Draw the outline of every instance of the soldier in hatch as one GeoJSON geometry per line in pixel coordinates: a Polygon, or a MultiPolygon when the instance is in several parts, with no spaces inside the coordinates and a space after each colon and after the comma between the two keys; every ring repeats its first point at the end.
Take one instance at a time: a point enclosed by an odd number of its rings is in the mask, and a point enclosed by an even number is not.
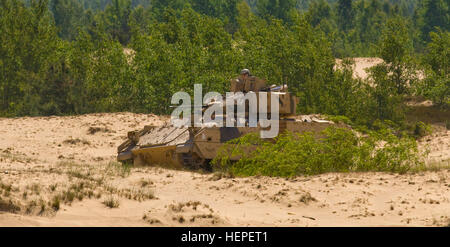
{"type": "Polygon", "coordinates": [[[249,70],[244,68],[241,72],[239,77],[231,80],[231,92],[241,92],[246,93],[251,91],[254,92],[264,91],[267,90],[265,80],[251,75],[249,70]]]}
{"type": "Polygon", "coordinates": [[[250,71],[247,69],[243,69],[241,72],[239,77],[231,80],[231,92],[244,92],[245,82],[247,81],[250,76],[250,71]]]}

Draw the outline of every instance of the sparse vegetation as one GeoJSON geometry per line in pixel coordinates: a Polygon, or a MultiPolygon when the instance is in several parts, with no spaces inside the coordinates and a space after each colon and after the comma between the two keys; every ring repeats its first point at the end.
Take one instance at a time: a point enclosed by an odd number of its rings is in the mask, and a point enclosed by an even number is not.
{"type": "Polygon", "coordinates": [[[108,163],[108,164],[106,172],[107,173],[110,175],[114,175],[122,177],[126,177],[130,174],[132,165],[127,163],[124,163],[112,161],[108,163]]]}
{"type": "Polygon", "coordinates": [[[178,216],[173,217],[172,220],[177,221],[180,223],[184,223],[185,221],[184,217],[182,215],[178,215],[178,216]]]}
{"type": "Polygon", "coordinates": [[[90,145],[90,142],[88,140],[77,138],[74,139],[72,138],[68,139],[67,139],[62,142],[65,144],[69,144],[74,145],[81,144],[86,145],[90,145]]]}
{"type": "MultiPolygon", "coordinates": [[[[87,165],[82,165],[72,162],[60,162],[57,167],[59,169],[54,169],[48,172],[60,174],[67,174],[70,182],[67,184],[62,184],[56,183],[46,186],[47,190],[51,193],[50,199],[47,203],[48,207],[46,210],[51,209],[58,211],[62,203],[70,205],[75,201],[81,201],[87,198],[101,199],[103,192],[133,200],[139,201],[156,199],[153,190],[146,188],[152,182],[149,180],[141,180],[139,183],[141,188],[135,189],[124,188],[120,189],[113,186],[109,183],[107,184],[103,183],[104,180],[115,176],[126,177],[130,172],[130,167],[124,167],[119,163],[113,162],[103,165],[98,165],[97,170],[87,165]],[[97,173],[101,174],[102,178],[97,178],[97,173]]],[[[31,195],[40,195],[42,185],[35,183],[31,185],[26,186],[26,190],[22,194],[22,198],[26,200],[31,195]]],[[[28,204],[27,214],[31,214],[35,212],[34,208],[43,206],[35,200],[33,198],[28,204]]],[[[13,190],[11,185],[0,183],[0,188],[3,191],[9,191],[13,190]]],[[[109,196],[105,201],[111,200],[109,196]]]]}
{"type": "Polygon", "coordinates": [[[127,198],[127,199],[140,201],[145,200],[156,199],[156,198],[153,191],[148,189],[136,189],[138,190],[130,189],[122,189],[117,192],[117,194],[120,196],[127,198]]]}
{"type": "Polygon", "coordinates": [[[69,203],[70,204],[74,200],[76,196],[75,192],[68,190],[63,192],[62,191],[61,198],[65,203],[69,203]]]}
{"type": "Polygon", "coordinates": [[[30,163],[36,161],[36,159],[31,158],[26,156],[26,155],[19,153],[13,153],[7,149],[0,152],[0,158],[2,158],[8,160],[12,162],[26,163],[30,163]]]}
{"type": "Polygon", "coordinates": [[[53,192],[55,191],[58,185],[59,184],[51,184],[49,187],[50,191],[53,192]]]}
{"type": "Polygon", "coordinates": [[[30,190],[31,190],[33,194],[38,195],[39,195],[41,190],[41,186],[37,183],[33,183],[30,188],[30,190]]]}
{"type": "Polygon", "coordinates": [[[428,135],[432,133],[432,129],[431,126],[420,121],[416,123],[414,130],[414,135],[418,137],[423,137],[428,135]]]}
{"type": "Polygon", "coordinates": [[[311,202],[316,202],[317,200],[316,198],[312,197],[310,193],[308,192],[304,194],[300,197],[299,201],[302,203],[307,204],[309,204],[311,202]]]}
{"type": "Polygon", "coordinates": [[[118,199],[112,196],[108,196],[103,202],[104,205],[110,208],[118,208],[120,204],[118,199]]]}
{"type": "Polygon", "coordinates": [[[142,187],[146,187],[150,185],[153,185],[153,181],[152,181],[148,179],[141,179],[139,182],[140,186],[142,187]]]}
{"type": "Polygon", "coordinates": [[[33,213],[35,207],[37,206],[37,202],[34,200],[32,200],[28,202],[25,209],[25,213],[28,214],[32,214],[32,211],[33,213]]]}
{"type": "Polygon", "coordinates": [[[93,135],[97,133],[97,132],[108,133],[112,132],[109,128],[105,127],[94,127],[90,126],[88,130],[88,134],[93,135]]]}
{"type": "Polygon", "coordinates": [[[160,220],[156,218],[152,218],[150,214],[150,212],[149,212],[145,214],[144,214],[142,218],[142,219],[150,224],[160,224],[161,222],[160,220]]]}
{"type": "Polygon", "coordinates": [[[60,200],[59,196],[54,196],[52,200],[49,203],[51,207],[53,210],[58,211],[60,208],[60,200]]]}
{"type": "Polygon", "coordinates": [[[444,160],[437,162],[436,161],[428,163],[426,166],[418,167],[415,169],[410,170],[413,172],[431,171],[450,170],[450,159],[446,159],[448,160],[444,160]]]}
{"type": "Polygon", "coordinates": [[[21,209],[20,205],[17,204],[10,199],[7,200],[3,199],[0,196],[0,212],[5,212],[16,213],[20,211],[21,209]]]}

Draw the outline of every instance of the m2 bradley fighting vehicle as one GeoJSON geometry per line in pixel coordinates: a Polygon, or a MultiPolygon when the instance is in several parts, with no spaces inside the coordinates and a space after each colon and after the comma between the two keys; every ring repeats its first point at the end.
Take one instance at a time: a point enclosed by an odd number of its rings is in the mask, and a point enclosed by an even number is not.
{"type": "MultiPolygon", "coordinates": [[[[197,169],[202,168],[208,168],[210,161],[215,158],[219,150],[226,142],[249,133],[258,132],[262,134],[261,130],[268,130],[267,126],[258,125],[253,127],[249,127],[249,109],[248,102],[244,101],[245,109],[244,125],[232,127],[222,127],[212,124],[204,123],[200,125],[177,126],[172,123],[168,123],[162,126],[146,126],[141,130],[128,132],[128,139],[118,147],[118,153],[117,160],[123,162],[131,162],[135,165],[159,165],[176,169],[185,168],[197,169]]],[[[312,115],[305,115],[295,116],[298,98],[288,92],[286,85],[276,86],[267,86],[265,81],[255,76],[251,76],[248,70],[244,69],[238,78],[231,80],[231,92],[238,93],[254,92],[257,97],[259,106],[260,94],[267,98],[267,107],[257,107],[259,114],[262,110],[267,115],[271,116],[271,105],[273,94],[278,100],[278,133],[282,133],[287,130],[295,133],[308,131],[318,133],[334,123],[320,119],[312,115]]],[[[227,117],[230,118],[228,113],[221,116],[213,116],[220,121],[226,122],[227,117]]],[[[238,103],[233,98],[233,121],[237,122],[234,117],[238,103]]],[[[219,102],[213,102],[201,107],[203,112],[219,102]]],[[[221,103],[225,113],[226,96],[221,103]]],[[[240,157],[230,157],[236,160],[240,157]]]]}

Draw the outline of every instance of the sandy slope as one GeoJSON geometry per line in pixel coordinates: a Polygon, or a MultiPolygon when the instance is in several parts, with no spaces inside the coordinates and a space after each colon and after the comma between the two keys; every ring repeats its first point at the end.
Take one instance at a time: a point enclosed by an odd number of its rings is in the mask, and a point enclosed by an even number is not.
{"type": "MultiPolygon", "coordinates": [[[[354,63],[352,67],[353,71],[353,77],[356,78],[366,79],[368,76],[367,68],[368,69],[373,66],[382,63],[383,60],[381,58],[371,57],[358,57],[354,58],[351,59],[354,63]]],[[[336,59],[336,64],[338,68],[342,62],[342,59],[336,59]]]]}
{"type": "MultiPolygon", "coordinates": [[[[109,114],[92,114],[80,116],[0,119],[0,226],[222,226],[402,226],[441,226],[450,224],[450,170],[446,169],[406,175],[379,173],[327,174],[289,179],[263,177],[241,178],[227,178],[212,174],[169,170],[156,167],[134,167],[129,170],[122,168],[115,163],[116,148],[125,138],[127,131],[152,124],[160,125],[168,118],[151,115],[124,113],[109,114]],[[119,204],[117,208],[109,208],[105,204],[108,200],[119,204]],[[59,208],[55,206],[55,198],[60,198],[59,208]]],[[[412,120],[421,120],[433,125],[435,133],[418,141],[422,150],[429,149],[428,165],[450,165],[450,133],[443,124],[450,116],[431,112],[428,105],[418,106],[411,114],[412,120]]],[[[376,58],[355,58],[354,77],[367,78],[365,69],[382,61],[376,58]]]]}
{"type": "MultiPolygon", "coordinates": [[[[245,178],[222,178],[214,174],[202,174],[193,172],[169,170],[155,167],[137,167],[127,171],[114,164],[108,164],[115,159],[116,147],[123,141],[128,130],[137,129],[149,124],[161,124],[164,119],[151,115],[124,113],[94,114],[72,117],[48,117],[0,119],[0,211],[0,226],[196,226],[225,225],[248,226],[419,226],[448,225],[450,221],[450,173],[448,169],[405,175],[378,173],[330,174],[292,179],[259,177],[245,178]],[[60,209],[56,211],[51,207],[52,197],[63,194],[71,189],[78,192],[71,203],[61,201],[60,209]],[[111,198],[119,202],[118,208],[109,208],[102,203],[111,198]]],[[[450,156],[450,131],[441,128],[429,141],[423,139],[423,143],[434,143],[432,152],[434,159],[447,161],[450,156]]]]}

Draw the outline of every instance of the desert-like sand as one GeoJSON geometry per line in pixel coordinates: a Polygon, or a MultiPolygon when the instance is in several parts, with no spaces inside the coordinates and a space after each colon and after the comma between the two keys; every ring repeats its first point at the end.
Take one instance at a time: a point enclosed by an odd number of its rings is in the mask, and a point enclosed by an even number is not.
{"type": "MultiPolygon", "coordinates": [[[[49,117],[0,118],[0,226],[450,226],[450,131],[446,129],[444,120],[450,119],[449,114],[441,116],[429,110],[429,106],[419,105],[412,118],[418,117],[433,126],[434,133],[419,140],[420,149],[430,151],[427,161],[427,166],[442,166],[428,171],[408,174],[368,173],[327,174],[291,179],[263,177],[237,178],[222,177],[218,174],[209,174],[187,171],[179,171],[150,166],[125,168],[115,162],[117,146],[125,140],[128,131],[141,128],[145,125],[160,125],[168,118],[145,114],[119,113],[91,114],[79,116],[49,117]]],[[[356,64],[356,76],[365,78],[364,69],[380,61],[361,57],[356,64]]]]}
{"type": "MultiPolygon", "coordinates": [[[[178,171],[154,167],[134,167],[127,171],[114,163],[117,147],[124,139],[128,130],[137,129],[149,124],[159,124],[168,119],[151,115],[124,113],[113,113],[63,117],[31,117],[7,119],[0,119],[0,171],[1,199],[0,226],[248,226],[431,226],[448,225],[450,221],[450,170],[446,169],[401,175],[397,174],[377,173],[328,174],[290,179],[262,177],[240,178],[228,178],[215,174],[204,174],[187,171],[178,171]],[[52,198],[70,190],[76,194],[72,201],[60,202],[59,211],[52,208],[52,198]],[[103,202],[110,200],[120,203],[117,208],[109,208],[103,202]]],[[[448,164],[450,154],[449,137],[450,131],[441,129],[430,137],[435,143],[431,152],[434,160],[440,159],[448,164]]],[[[431,141],[423,140],[422,148],[431,141]]]]}
{"type": "MultiPolygon", "coordinates": [[[[369,75],[368,71],[366,70],[368,69],[383,62],[384,61],[380,58],[372,57],[355,57],[357,58],[352,58],[353,63],[354,63],[352,67],[353,71],[353,77],[356,78],[366,79],[369,75]]],[[[336,67],[340,67],[341,63],[342,63],[342,59],[336,59],[336,67]]]]}

